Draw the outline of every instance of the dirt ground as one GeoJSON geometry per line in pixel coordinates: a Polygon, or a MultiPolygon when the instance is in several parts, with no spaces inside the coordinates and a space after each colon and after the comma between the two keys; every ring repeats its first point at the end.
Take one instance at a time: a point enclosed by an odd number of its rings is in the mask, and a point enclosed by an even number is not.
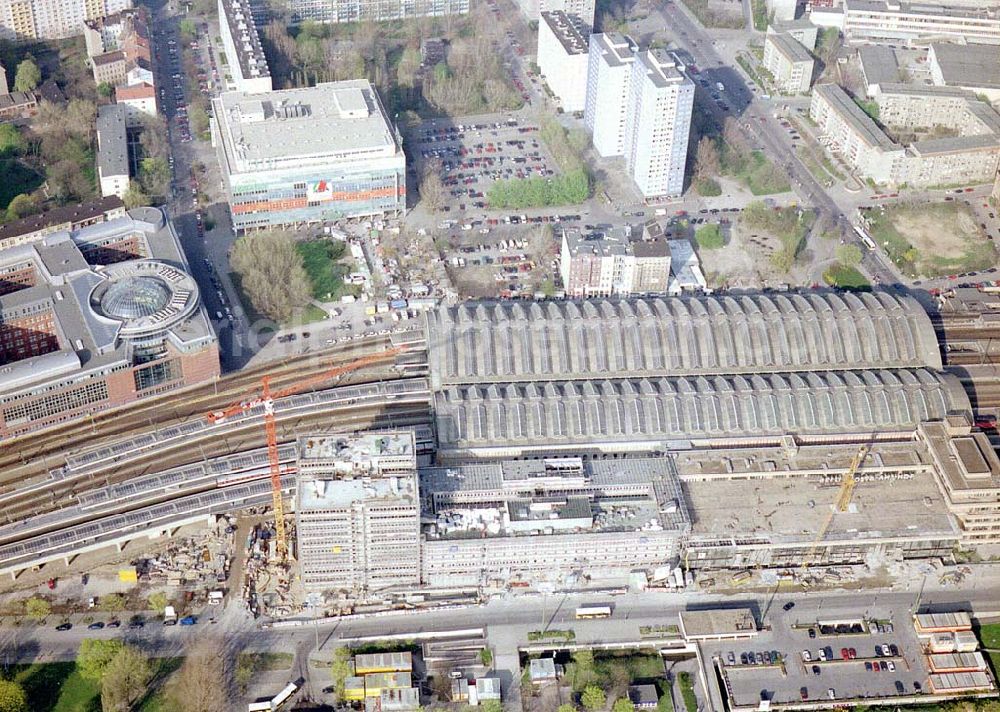
{"type": "Polygon", "coordinates": [[[971,214],[961,210],[954,216],[946,216],[931,211],[915,209],[917,210],[899,211],[892,217],[892,222],[897,231],[904,235],[914,247],[922,253],[945,259],[961,258],[965,252],[969,241],[981,240],[983,237],[971,214]]]}

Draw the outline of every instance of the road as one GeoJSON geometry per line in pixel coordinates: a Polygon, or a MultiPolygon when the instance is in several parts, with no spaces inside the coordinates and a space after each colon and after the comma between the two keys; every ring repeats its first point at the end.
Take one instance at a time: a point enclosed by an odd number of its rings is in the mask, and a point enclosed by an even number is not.
{"type": "Polygon", "coordinates": [[[827,226],[833,226],[845,241],[862,247],[865,255],[863,266],[874,280],[884,285],[894,284],[899,281],[895,271],[885,261],[881,253],[867,251],[853,232],[850,219],[813,176],[787,143],[787,134],[773,114],[775,103],[756,96],[748,89],[745,77],[734,61],[724,62],[715,49],[715,39],[677,2],[669,2],[657,10],[665,27],[671,27],[679,46],[691,53],[702,70],[700,75],[708,79],[710,86],[718,82],[724,84],[727,103],[731,108],[729,114],[738,119],[749,142],[760,145],[768,159],[784,169],[802,203],[817,208],[818,218],[812,233],[816,234],[827,226]],[[752,128],[747,130],[747,121],[752,128]]]}

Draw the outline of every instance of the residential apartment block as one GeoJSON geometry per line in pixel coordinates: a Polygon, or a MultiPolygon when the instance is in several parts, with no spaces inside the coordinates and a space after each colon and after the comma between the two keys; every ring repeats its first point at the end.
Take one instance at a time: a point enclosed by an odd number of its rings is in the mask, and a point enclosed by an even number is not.
{"type": "Polygon", "coordinates": [[[668,293],[671,272],[671,254],[667,239],[631,240],[630,228],[624,226],[603,231],[584,233],[577,229],[564,229],[562,233],[560,259],[560,272],[566,295],[572,297],[613,296],[668,293]]]}
{"type": "Polygon", "coordinates": [[[962,7],[897,0],[844,0],[843,11],[843,30],[847,40],[882,42],[909,42],[919,40],[944,39],[962,42],[1000,44],[1000,15],[996,6],[988,7],[983,3],[974,7],[962,7]]]}
{"type": "Polygon", "coordinates": [[[541,77],[555,96],[559,107],[566,112],[583,112],[586,106],[587,78],[589,63],[589,46],[590,28],[578,17],[559,11],[541,13],[538,32],[537,61],[541,77]]]}
{"type": "Polygon", "coordinates": [[[130,176],[127,131],[127,109],[123,104],[99,106],[96,123],[97,143],[97,170],[102,196],[107,197],[112,195],[123,198],[129,187],[130,176]]]}
{"type": "Polygon", "coordinates": [[[376,91],[367,80],[352,80],[296,89],[261,93],[227,92],[213,100],[212,140],[217,149],[235,230],[243,230],[273,226],[295,226],[352,217],[399,215],[405,211],[406,179],[405,158],[397,131],[388,118],[376,91]]]}
{"type": "Polygon", "coordinates": [[[341,591],[353,594],[364,594],[395,586],[417,586],[420,582],[420,502],[416,470],[415,440],[412,432],[348,435],[317,435],[301,437],[297,440],[298,470],[296,506],[297,543],[302,582],[307,592],[341,591]]]}
{"type": "Polygon", "coordinates": [[[694,95],[694,83],[678,69],[671,55],[661,49],[640,51],[632,64],[625,124],[624,149],[626,167],[642,194],[646,199],[678,195],[682,194],[694,95]]]}
{"type": "Polygon", "coordinates": [[[126,110],[126,124],[131,127],[140,125],[144,116],[155,116],[157,112],[156,88],[147,82],[134,85],[125,85],[116,87],[115,96],[117,104],[124,106],[126,110]]]}
{"type": "Polygon", "coordinates": [[[769,16],[776,20],[783,21],[794,20],[796,13],[798,4],[798,0],[766,0],[766,7],[769,16]]]}
{"type": "Polygon", "coordinates": [[[96,19],[119,12],[132,6],[131,0],[0,0],[0,39],[9,39],[17,41],[27,41],[39,39],[60,39],[82,34],[85,21],[96,19]]]}
{"type": "Polygon", "coordinates": [[[589,27],[593,27],[595,16],[596,0],[516,0],[520,10],[528,21],[540,21],[542,13],[549,12],[560,12],[577,17],[589,27]]]}
{"type": "Polygon", "coordinates": [[[236,90],[253,93],[268,92],[273,89],[269,68],[261,44],[256,23],[250,0],[218,0],[218,9],[220,21],[220,32],[223,46],[230,72],[236,90]]]}
{"type": "Polygon", "coordinates": [[[907,130],[927,130],[936,125],[959,129],[963,134],[957,137],[926,138],[904,146],[894,141],[837,85],[828,84],[815,87],[809,115],[818,125],[829,148],[838,153],[864,177],[880,184],[895,185],[907,184],[921,187],[957,183],[978,183],[992,181],[1000,161],[1000,118],[990,106],[967,94],[963,110],[949,110],[957,99],[946,90],[922,87],[883,85],[876,99],[885,106],[886,126],[898,121],[895,128],[907,130]]]}
{"type": "Polygon", "coordinates": [[[66,231],[77,231],[85,227],[126,216],[124,204],[118,196],[108,196],[90,202],[60,207],[0,225],[0,250],[35,242],[52,233],[66,231]]]}
{"type": "Polygon", "coordinates": [[[790,34],[769,32],[765,38],[763,60],[764,67],[772,74],[775,85],[780,92],[787,94],[796,94],[807,93],[811,84],[814,62],[812,55],[797,41],[790,34]]]}
{"type": "Polygon", "coordinates": [[[776,19],[769,23],[767,30],[767,34],[778,33],[776,34],[786,33],[801,44],[807,50],[812,51],[815,49],[818,37],[818,27],[805,18],[802,19],[782,21],[776,19]]]}
{"type": "Polygon", "coordinates": [[[628,102],[631,65],[635,60],[637,48],[631,39],[618,33],[591,34],[589,49],[589,61],[584,122],[591,134],[595,150],[603,157],[619,156],[625,153],[625,141],[626,107],[628,102]]]}
{"type": "Polygon", "coordinates": [[[290,0],[288,6],[293,22],[311,20],[319,22],[340,23],[365,21],[389,21],[423,17],[437,17],[469,13],[469,0],[290,0]]]}

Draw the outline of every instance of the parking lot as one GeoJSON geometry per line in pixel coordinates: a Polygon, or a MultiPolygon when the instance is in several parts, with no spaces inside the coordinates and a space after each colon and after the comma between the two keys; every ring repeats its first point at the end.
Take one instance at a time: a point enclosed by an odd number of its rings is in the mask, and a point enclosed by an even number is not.
{"type": "Polygon", "coordinates": [[[440,207],[445,213],[455,210],[459,212],[488,209],[486,192],[491,184],[500,180],[555,176],[554,164],[538,134],[538,126],[523,123],[515,118],[506,118],[500,121],[473,123],[425,124],[416,130],[411,137],[411,153],[418,162],[421,175],[427,167],[436,170],[448,194],[450,204],[440,207]]]}
{"type": "Polygon", "coordinates": [[[768,700],[772,706],[816,702],[876,703],[881,698],[903,695],[918,695],[926,693],[928,675],[914,628],[905,610],[894,615],[892,611],[879,612],[878,619],[866,620],[859,614],[855,619],[839,617],[828,625],[818,625],[816,620],[799,620],[793,608],[772,614],[772,627],[751,640],[705,646],[719,667],[734,707],[757,707],[762,700],[768,700]]]}

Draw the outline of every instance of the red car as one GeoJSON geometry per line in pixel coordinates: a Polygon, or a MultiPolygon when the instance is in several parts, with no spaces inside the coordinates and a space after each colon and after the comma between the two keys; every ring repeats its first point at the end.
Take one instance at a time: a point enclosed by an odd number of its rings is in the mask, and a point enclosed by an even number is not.
{"type": "Polygon", "coordinates": [[[852,648],[848,648],[848,655],[851,660],[857,659],[856,658],[856,649],[852,648]]]}
{"type": "Polygon", "coordinates": [[[842,648],[840,652],[841,658],[843,660],[849,660],[849,653],[847,648],[842,648]]]}

